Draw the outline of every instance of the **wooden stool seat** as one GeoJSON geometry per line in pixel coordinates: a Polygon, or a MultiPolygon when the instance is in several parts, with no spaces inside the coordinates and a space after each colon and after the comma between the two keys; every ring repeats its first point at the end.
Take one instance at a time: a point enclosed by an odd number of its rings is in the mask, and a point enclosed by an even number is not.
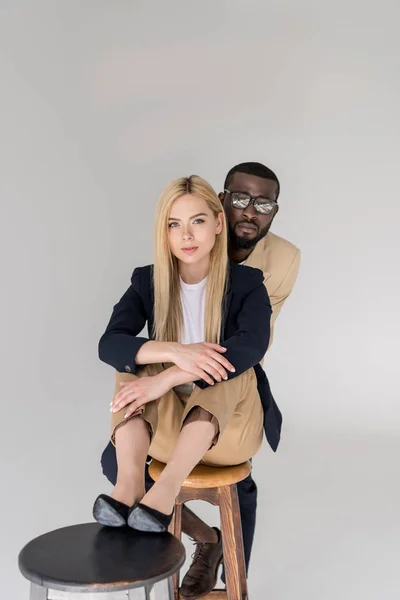
{"type": "MultiPolygon", "coordinates": [[[[201,464],[195,467],[183,484],[184,488],[213,488],[235,484],[246,478],[251,473],[251,465],[248,460],[247,462],[235,466],[223,467],[212,467],[201,464]]],[[[166,465],[153,459],[149,467],[149,473],[152,479],[156,482],[166,465]]]]}
{"type": "MultiPolygon", "coordinates": [[[[226,577],[226,590],[215,590],[203,598],[217,600],[224,599],[231,600],[248,600],[246,572],[244,556],[241,519],[236,484],[246,478],[251,473],[251,465],[249,461],[239,465],[227,467],[212,467],[201,464],[195,467],[183,484],[179,494],[175,501],[174,517],[171,523],[170,530],[177,538],[181,539],[182,505],[190,500],[203,500],[219,507],[220,512],[221,530],[223,549],[223,560],[226,577]]],[[[153,459],[149,467],[149,473],[154,482],[158,479],[166,465],[153,459]]],[[[175,600],[179,600],[179,575],[173,575],[175,600]]]]}

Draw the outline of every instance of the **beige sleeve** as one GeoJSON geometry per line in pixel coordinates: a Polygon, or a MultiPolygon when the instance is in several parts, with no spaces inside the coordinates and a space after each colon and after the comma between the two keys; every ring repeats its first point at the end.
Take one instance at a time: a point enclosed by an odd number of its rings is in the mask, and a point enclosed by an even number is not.
{"type": "Polygon", "coordinates": [[[269,346],[270,347],[273,341],[274,327],[275,322],[285,301],[289,296],[293,288],[297,278],[299,270],[301,254],[300,250],[298,248],[288,270],[278,287],[274,291],[270,293],[270,298],[272,309],[271,323],[270,324],[271,330],[269,346]]]}

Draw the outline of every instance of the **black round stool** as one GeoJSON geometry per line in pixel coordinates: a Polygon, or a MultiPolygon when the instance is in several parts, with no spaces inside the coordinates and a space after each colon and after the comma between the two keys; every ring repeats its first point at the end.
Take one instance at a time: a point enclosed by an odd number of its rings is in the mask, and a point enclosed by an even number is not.
{"type": "Polygon", "coordinates": [[[22,573],[31,583],[30,600],[49,600],[48,590],[52,589],[65,591],[71,593],[94,592],[114,592],[126,590],[128,600],[139,599],[148,600],[154,596],[159,600],[172,600],[174,596],[172,580],[173,575],[178,572],[185,560],[185,551],[181,542],[169,533],[155,534],[138,532],[128,528],[105,528],[93,522],[59,529],[35,538],[22,549],[19,556],[19,567],[22,573]]]}

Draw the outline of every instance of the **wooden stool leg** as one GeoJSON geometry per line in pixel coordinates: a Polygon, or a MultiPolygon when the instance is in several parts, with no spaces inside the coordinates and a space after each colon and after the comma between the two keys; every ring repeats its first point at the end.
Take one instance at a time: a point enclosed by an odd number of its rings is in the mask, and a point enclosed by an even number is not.
{"type": "Polygon", "coordinates": [[[237,488],[236,484],[230,486],[231,488],[232,504],[235,533],[237,556],[242,595],[242,600],[248,600],[247,582],[247,578],[245,562],[243,540],[242,527],[240,511],[237,488]]]}
{"type": "MultiPolygon", "coordinates": [[[[182,504],[175,503],[175,506],[173,518],[169,528],[169,532],[171,533],[181,541],[181,533],[182,511],[182,504]]],[[[172,579],[173,581],[174,596],[175,600],[179,600],[179,571],[174,574],[172,579]]]]}
{"type": "Polygon", "coordinates": [[[239,565],[236,544],[235,534],[236,534],[234,510],[238,511],[238,504],[235,508],[232,496],[232,486],[219,487],[220,514],[223,548],[223,560],[225,569],[227,598],[229,600],[242,600],[241,579],[239,575],[239,565]]]}
{"type": "Polygon", "coordinates": [[[34,583],[31,583],[30,590],[30,600],[47,600],[48,598],[48,589],[44,587],[38,585],[34,583]]]}

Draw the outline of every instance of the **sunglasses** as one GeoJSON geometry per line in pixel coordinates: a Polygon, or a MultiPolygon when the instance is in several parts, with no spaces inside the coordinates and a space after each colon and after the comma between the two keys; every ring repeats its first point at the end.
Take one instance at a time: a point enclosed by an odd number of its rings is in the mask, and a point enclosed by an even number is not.
{"type": "Polygon", "coordinates": [[[224,192],[230,194],[231,200],[231,205],[235,208],[242,210],[247,208],[252,201],[255,211],[261,214],[269,215],[274,211],[277,205],[277,202],[267,198],[261,196],[255,197],[245,192],[231,191],[225,188],[224,192]]]}

